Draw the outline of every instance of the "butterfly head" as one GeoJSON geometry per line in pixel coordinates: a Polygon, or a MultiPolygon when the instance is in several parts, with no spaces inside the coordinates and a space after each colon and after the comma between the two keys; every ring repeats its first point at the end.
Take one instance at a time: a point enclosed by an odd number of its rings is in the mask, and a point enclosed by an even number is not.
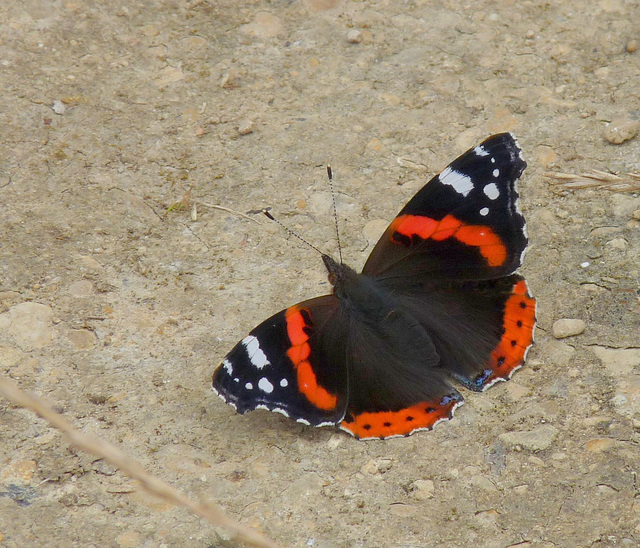
{"type": "Polygon", "coordinates": [[[338,294],[340,290],[344,285],[358,276],[355,271],[345,264],[336,262],[333,258],[324,254],[322,256],[323,261],[328,272],[328,280],[334,287],[334,292],[338,294]]]}

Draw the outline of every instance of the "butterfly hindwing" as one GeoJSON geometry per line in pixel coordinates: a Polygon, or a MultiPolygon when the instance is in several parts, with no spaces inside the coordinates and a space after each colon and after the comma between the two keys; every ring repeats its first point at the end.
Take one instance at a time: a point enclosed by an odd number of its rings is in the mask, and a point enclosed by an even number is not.
{"type": "Polygon", "coordinates": [[[316,426],[338,423],[344,417],[347,400],[347,374],[344,356],[347,328],[336,314],[339,310],[339,301],[333,296],[324,296],[297,304],[276,314],[258,326],[232,349],[215,372],[213,378],[213,390],[240,413],[259,408],[279,412],[295,420],[316,426]]]}
{"type": "Polygon", "coordinates": [[[364,266],[363,274],[389,278],[422,278],[456,280],[475,280],[490,279],[511,274],[519,267],[527,244],[525,221],[518,208],[516,183],[526,166],[515,138],[511,134],[505,133],[493,136],[461,156],[423,187],[406,205],[381,237],[364,266]]]}
{"type": "Polygon", "coordinates": [[[417,319],[429,334],[440,357],[440,367],[473,391],[481,391],[500,380],[507,380],[524,362],[528,349],[532,345],[535,322],[536,303],[529,293],[526,281],[520,276],[515,274],[507,277],[478,282],[450,283],[434,282],[394,291],[394,295],[408,312],[417,319]]]}

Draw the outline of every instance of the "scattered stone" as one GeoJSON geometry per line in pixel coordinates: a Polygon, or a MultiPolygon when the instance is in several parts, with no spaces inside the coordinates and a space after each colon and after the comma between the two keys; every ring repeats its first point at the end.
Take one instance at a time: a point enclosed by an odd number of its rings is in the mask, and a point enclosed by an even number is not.
{"type": "Polygon", "coordinates": [[[632,218],[635,220],[639,220],[640,222],[640,209],[639,209],[632,212],[632,218]]]}
{"type": "Polygon", "coordinates": [[[585,330],[586,324],[582,319],[560,319],[553,323],[552,332],[555,339],[560,339],[581,334],[585,330]]]}
{"type": "Polygon", "coordinates": [[[0,331],[5,331],[13,337],[20,348],[24,350],[29,350],[35,348],[42,348],[52,341],[51,323],[53,314],[52,309],[48,306],[43,304],[32,302],[25,302],[14,306],[5,313],[0,315],[0,331]]]}
{"type": "Polygon", "coordinates": [[[231,68],[225,73],[221,79],[220,84],[221,88],[229,89],[237,87],[239,80],[241,76],[241,71],[235,68],[231,68]]]}
{"type": "Polygon", "coordinates": [[[328,446],[330,450],[335,450],[338,446],[342,444],[344,437],[343,435],[335,434],[333,434],[329,439],[327,443],[327,447],[328,446]]]}
{"type": "Polygon", "coordinates": [[[55,114],[61,115],[65,113],[67,108],[65,104],[61,101],[60,100],[56,100],[54,101],[53,102],[52,107],[51,107],[55,114]]]}
{"type": "Polygon", "coordinates": [[[383,474],[387,472],[391,469],[393,463],[393,459],[387,458],[377,458],[369,461],[361,468],[361,472],[367,474],[372,475],[383,474]]]}
{"type": "MultiPolygon", "coordinates": [[[[2,345],[0,345],[0,365],[3,369],[7,370],[12,369],[22,362],[26,355],[21,351],[13,347],[2,345]]],[[[14,375],[14,371],[11,371],[13,377],[14,375]]]]}
{"type": "Polygon", "coordinates": [[[550,147],[546,145],[542,145],[537,148],[537,155],[538,161],[542,166],[546,168],[552,165],[556,161],[557,156],[554,150],[550,147]]]}
{"type": "Polygon", "coordinates": [[[530,431],[520,431],[504,433],[499,436],[499,439],[508,446],[513,447],[519,446],[525,450],[536,451],[543,451],[550,447],[557,437],[559,432],[553,425],[544,424],[530,431]]]}
{"type": "Polygon", "coordinates": [[[179,68],[168,66],[161,70],[155,80],[156,85],[160,88],[164,88],[168,86],[173,83],[177,82],[184,79],[185,77],[184,73],[179,68]]]}
{"type": "Polygon", "coordinates": [[[412,486],[411,496],[416,500],[420,501],[429,499],[434,497],[435,487],[433,480],[417,480],[412,483],[411,488],[412,486]]]}
{"type": "Polygon", "coordinates": [[[527,484],[523,484],[515,487],[513,489],[514,492],[519,495],[523,495],[527,493],[529,489],[529,487],[527,484]]]}
{"type": "Polygon", "coordinates": [[[351,29],[347,34],[347,41],[350,43],[356,44],[357,43],[361,43],[363,39],[362,33],[360,30],[356,29],[351,29]]]}
{"type": "Polygon", "coordinates": [[[92,348],[97,340],[96,335],[91,331],[87,329],[74,329],[69,331],[66,335],[67,337],[76,349],[87,349],[92,348]]]}
{"type": "Polygon", "coordinates": [[[12,462],[4,468],[0,474],[0,482],[4,485],[10,485],[26,486],[30,485],[35,471],[37,467],[36,461],[32,460],[17,460],[12,462]]]}
{"type": "Polygon", "coordinates": [[[608,371],[617,377],[631,373],[634,367],[640,365],[640,349],[636,348],[622,349],[612,349],[596,345],[589,347],[599,359],[608,371]]]}
{"type": "Polygon", "coordinates": [[[71,284],[69,287],[69,292],[71,296],[78,298],[86,297],[94,293],[94,287],[92,283],[88,280],[81,280],[71,284]]]}
{"type": "Polygon", "coordinates": [[[250,36],[258,38],[273,38],[278,36],[284,34],[284,26],[280,18],[268,12],[258,12],[252,22],[241,26],[240,31],[250,36]]]}
{"type": "Polygon", "coordinates": [[[481,475],[475,475],[471,477],[471,485],[479,488],[484,491],[493,493],[498,492],[497,487],[487,478],[481,475]]]}
{"type": "Polygon", "coordinates": [[[613,120],[604,128],[603,133],[604,138],[609,142],[613,144],[620,144],[635,137],[638,133],[639,121],[626,118],[618,118],[613,120]]]}
{"type": "Polygon", "coordinates": [[[627,43],[626,50],[629,53],[633,53],[637,51],[638,44],[638,40],[633,39],[627,43]]]}
{"type": "Polygon", "coordinates": [[[608,438],[597,438],[588,441],[586,445],[587,451],[592,452],[601,452],[607,450],[615,445],[615,440],[608,438]]]}
{"type": "Polygon", "coordinates": [[[393,515],[400,517],[410,517],[416,514],[418,510],[415,506],[407,504],[401,503],[394,503],[390,505],[389,513],[393,515]]]}
{"type": "Polygon", "coordinates": [[[249,119],[244,121],[239,125],[238,130],[239,134],[242,135],[246,135],[254,132],[256,125],[254,121],[249,119]]]}
{"type": "Polygon", "coordinates": [[[607,246],[612,248],[613,249],[624,251],[627,247],[627,241],[623,238],[616,238],[606,242],[607,246]]]}

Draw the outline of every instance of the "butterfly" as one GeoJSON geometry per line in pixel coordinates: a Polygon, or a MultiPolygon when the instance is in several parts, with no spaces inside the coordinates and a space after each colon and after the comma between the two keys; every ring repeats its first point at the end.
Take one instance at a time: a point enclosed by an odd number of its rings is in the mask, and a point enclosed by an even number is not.
{"type": "Polygon", "coordinates": [[[481,391],[509,377],[524,364],[536,323],[536,304],[523,277],[518,274],[528,242],[525,220],[518,206],[517,181],[527,166],[514,135],[507,133],[492,136],[459,157],[430,181],[405,205],[375,245],[360,274],[327,255],[322,255],[333,293],[304,301],[279,312],[256,327],[232,349],[213,374],[213,390],[239,413],[260,409],[275,411],[309,426],[336,426],[360,439],[383,439],[431,429],[440,421],[450,419],[464,398],[452,385],[452,381],[474,391],[481,391]]]}

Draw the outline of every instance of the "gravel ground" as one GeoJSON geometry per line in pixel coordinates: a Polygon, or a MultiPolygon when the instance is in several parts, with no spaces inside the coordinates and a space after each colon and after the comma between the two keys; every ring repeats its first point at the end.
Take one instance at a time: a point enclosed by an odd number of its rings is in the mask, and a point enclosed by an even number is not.
{"type": "MultiPolygon", "coordinates": [[[[215,499],[233,517],[260,530],[283,546],[341,547],[522,546],[640,546],[640,187],[573,189],[558,186],[548,173],[614,172],[633,184],[632,172],[640,172],[640,138],[633,137],[640,111],[640,5],[636,0],[443,2],[150,0],[146,2],[5,1],[0,6],[0,372],[48,400],[84,431],[117,443],[152,472],[193,496],[215,499]],[[336,250],[325,164],[334,166],[344,253],[348,264],[360,268],[381,228],[426,181],[466,148],[499,131],[514,131],[530,164],[519,187],[531,243],[522,271],[538,301],[539,329],[527,365],[510,380],[482,394],[464,392],[467,402],[450,422],[408,438],[363,443],[331,428],[312,429],[263,410],[239,417],[210,391],[211,374],[226,352],[257,323],[286,306],[329,290],[321,259],[254,212],[268,205],[279,218],[322,249],[336,250]]],[[[0,546],[212,547],[225,545],[214,527],[141,491],[139,485],[108,464],[72,448],[40,419],[0,400],[0,546]]]]}

